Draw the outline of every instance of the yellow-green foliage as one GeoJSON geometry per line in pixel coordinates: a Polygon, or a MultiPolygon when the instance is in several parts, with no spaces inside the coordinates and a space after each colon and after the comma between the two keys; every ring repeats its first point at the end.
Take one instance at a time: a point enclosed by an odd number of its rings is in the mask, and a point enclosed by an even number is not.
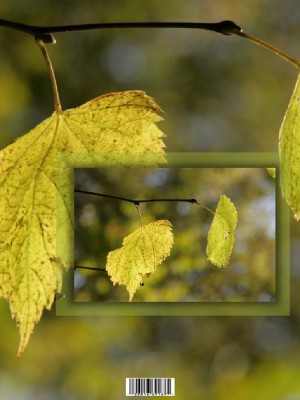
{"type": "Polygon", "coordinates": [[[206,252],[208,258],[211,262],[219,267],[227,267],[235,239],[235,230],[237,222],[237,212],[235,207],[228,197],[223,194],[220,198],[208,235],[208,240],[206,252]]]}
{"type": "Polygon", "coordinates": [[[276,168],[270,167],[272,168],[267,168],[267,171],[271,177],[272,176],[275,180],[276,176],[276,168]]]}
{"type": "Polygon", "coordinates": [[[159,264],[161,264],[170,253],[173,242],[172,226],[170,222],[166,220],[159,220],[141,227],[131,234],[124,238],[122,247],[109,253],[107,259],[106,269],[114,284],[125,285],[129,295],[129,300],[131,301],[135,292],[139,289],[143,276],[148,275],[154,272],[159,264]]]}
{"type": "Polygon", "coordinates": [[[280,183],[283,197],[284,197],[294,213],[295,219],[300,220],[300,74],[299,76],[290,103],[287,110],[281,127],[279,140],[280,162],[280,183]]]}
{"type": "MultiPolygon", "coordinates": [[[[78,153],[95,152],[107,154],[111,152],[122,153],[135,152],[142,155],[146,153],[163,153],[162,133],[154,123],[161,118],[156,114],[160,109],[145,93],[137,91],[114,93],[99,97],[77,108],[55,113],[27,134],[0,151],[0,296],[9,302],[12,315],[16,320],[20,330],[20,342],[18,354],[21,355],[27,343],[35,325],[39,320],[44,308],[50,309],[56,292],[60,290],[61,282],[61,269],[56,257],[56,197],[61,195],[56,186],[56,157],[59,152],[78,153]]],[[[71,216],[64,224],[72,224],[71,216]]],[[[66,215],[72,216],[72,210],[67,210],[66,215]]],[[[67,226],[60,226],[64,230],[67,226]]]]}

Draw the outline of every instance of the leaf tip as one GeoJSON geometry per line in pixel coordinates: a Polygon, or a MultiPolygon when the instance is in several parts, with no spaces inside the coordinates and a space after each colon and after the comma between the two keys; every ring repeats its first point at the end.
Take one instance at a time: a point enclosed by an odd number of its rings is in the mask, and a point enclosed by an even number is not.
{"type": "Polygon", "coordinates": [[[276,177],[276,168],[272,167],[268,168],[267,167],[267,171],[271,177],[275,179],[276,177]]]}

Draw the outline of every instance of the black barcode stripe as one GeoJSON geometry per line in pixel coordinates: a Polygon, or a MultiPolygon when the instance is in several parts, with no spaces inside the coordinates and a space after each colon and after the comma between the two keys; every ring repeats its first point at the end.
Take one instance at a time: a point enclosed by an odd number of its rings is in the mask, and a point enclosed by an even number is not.
{"type": "Polygon", "coordinates": [[[145,395],[149,394],[153,395],[158,394],[168,395],[172,395],[174,384],[172,386],[172,380],[174,381],[174,378],[128,378],[128,395],[145,395]]]}

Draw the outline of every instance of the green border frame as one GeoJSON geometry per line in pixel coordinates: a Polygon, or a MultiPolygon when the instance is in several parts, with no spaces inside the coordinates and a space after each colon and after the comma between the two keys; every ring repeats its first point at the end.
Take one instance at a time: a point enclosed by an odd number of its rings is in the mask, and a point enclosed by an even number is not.
{"type": "MultiPolygon", "coordinates": [[[[64,298],[56,302],[56,315],[61,316],[207,316],[290,316],[290,211],[281,195],[278,176],[279,168],[279,158],[278,153],[167,153],[167,158],[167,167],[225,167],[248,168],[276,167],[276,299],[272,302],[238,303],[232,302],[221,302],[145,303],[102,303],[98,302],[88,303],[74,302],[73,297],[74,290],[73,285],[73,270],[65,274],[63,288],[64,298]]],[[[132,162],[128,160],[137,160],[136,155],[113,155],[93,154],[77,155],[64,153],[59,155],[57,169],[59,171],[57,185],[66,202],[69,202],[70,209],[74,209],[74,168],[94,168],[124,166],[132,167],[153,166],[154,155],[142,157],[143,163],[132,162]]],[[[63,230],[57,229],[57,256],[62,260],[73,260],[73,246],[74,240],[73,233],[70,228],[63,230]]],[[[64,215],[65,209],[59,201],[57,214],[58,228],[68,218],[64,215]]]]}

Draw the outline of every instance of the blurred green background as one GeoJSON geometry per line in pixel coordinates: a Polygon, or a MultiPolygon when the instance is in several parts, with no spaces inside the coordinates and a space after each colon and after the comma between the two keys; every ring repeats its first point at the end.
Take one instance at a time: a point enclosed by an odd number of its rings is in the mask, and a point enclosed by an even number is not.
{"type": "MultiPolygon", "coordinates": [[[[55,317],[55,312],[46,312],[36,328],[22,360],[15,360],[18,335],[6,304],[1,300],[0,385],[0,398],[19,400],[36,398],[44,400],[111,399],[125,399],[125,376],[172,376],[176,378],[176,398],[225,400],[233,398],[267,400],[295,400],[300,398],[299,357],[300,344],[299,286],[300,227],[292,220],[291,227],[291,315],[287,317],[244,318],[236,317],[179,317],[81,318],[55,317]]],[[[202,31],[168,30],[130,30],[56,34],[58,44],[48,47],[55,66],[64,109],[74,107],[103,93],[132,89],[144,90],[158,102],[165,112],[165,121],[159,126],[167,135],[168,151],[277,151],[279,128],[298,74],[294,68],[272,54],[241,39],[202,31]]],[[[235,0],[162,0],[109,0],[30,1],[12,0],[0,3],[0,18],[42,25],[110,21],[146,20],[215,21],[231,18],[248,32],[275,44],[298,58],[300,9],[298,0],[250,0],[246,2],[235,0]]],[[[0,145],[4,146],[51,114],[53,108],[49,81],[43,59],[30,37],[5,29],[0,30],[0,122],[1,130],[0,145]]]]}

